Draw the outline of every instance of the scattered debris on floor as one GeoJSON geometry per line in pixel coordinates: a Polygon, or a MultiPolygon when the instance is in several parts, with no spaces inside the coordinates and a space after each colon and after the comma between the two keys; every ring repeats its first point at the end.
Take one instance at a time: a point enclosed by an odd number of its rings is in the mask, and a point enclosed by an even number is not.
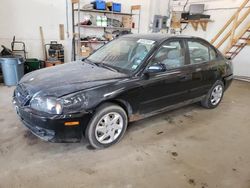
{"type": "Polygon", "coordinates": [[[195,186],[196,184],[195,180],[190,178],[188,181],[188,183],[195,186]]]}
{"type": "Polygon", "coordinates": [[[171,152],[172,156],[177,157],[178,155],[178,153],[176,152],[172,152],[172,154],[171,152]]]}
{"type": "Polygon", "coordinates": [[[138,162],[143,161],[143,158],[141,156],[137,156],[139,157],[136,157],[136,161],[140,161],[138,162]]]}
{"type": "Polygon", "coordinates": [[[89,175],[92,175],[96,173],[96,171],[89,168],[85,169],[80,169],[80,171],[84,172],[89,175]]]}
{"type": "Polygon", "coordinates": [[[186,113],[185,112],[184,117],[191,119],[193,119],[193,115],[190,113],[186,113]]]}
{"type": "Polygon", "coordinates": [[[206,183],[201,183],[201,188],[207,188],[208,186],[208,184],[206,183]]]}
{"type": "Polygon", "coordinates": [[[155,134],[159,135],[165,132],[162,131],[160,131],[155,134]]]}
{"type": "Polygon", "coordinates": [[[174,118],[173,118],[169,116],[168,116],[165,118],[163,119],[166,120],[168,123],[173,124],[175,123],[174,118]]]}

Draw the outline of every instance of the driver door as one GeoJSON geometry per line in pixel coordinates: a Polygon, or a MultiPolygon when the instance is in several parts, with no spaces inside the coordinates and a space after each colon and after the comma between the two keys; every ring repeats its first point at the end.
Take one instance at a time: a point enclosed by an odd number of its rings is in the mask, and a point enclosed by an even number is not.
{"type": "Polygon", "coordinates": [[[189,70],[187,65],[189,62],[186,55],[185,44],[181,39],[173,39],[165,42],[161,46],[157,51],[151,60],[149,62],[147,69],[152,65],[161,64],[165,66],[166,70],[162,72],[149,73],[147,78],[142,78],[141,83],[142,81],[143,92],[141,101],[140,106],[140,113],[143,114],[151,113],[155,111],[162,110],[167,107],[184,101],[189,98],[189,91],[192,80],[192,75],[189,70]]]}

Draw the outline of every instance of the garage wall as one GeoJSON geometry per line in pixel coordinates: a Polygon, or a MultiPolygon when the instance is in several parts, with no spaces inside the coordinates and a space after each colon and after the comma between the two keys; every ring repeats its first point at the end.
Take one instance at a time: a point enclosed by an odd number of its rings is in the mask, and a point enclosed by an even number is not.
{"type": "MultiPolygon", "coordinates": [[[[27,46],[28,57],[36,57],[43,58],[41,40],[39,30],[39,26],[43,26],[44,35],[47,43],[52,40],[59,40],[59,24],[65,24],[66,20],[66,5],[64,0],[29,0],[31,1],[23,0],[1,0],[0,11],[0,43],[10,47],[10,43],[14,35],[16,36],[16,40],[21,40],[25,42],[27,46]]],[[[70,46],[70,40],[60,41],[66,46],[70,46]]],[[[66,58],[68,58],[69,48],[65,48],[66,58]]]]}
{"type": "MultiPolygon", "coordinates": [[[[71,60],[71,49],[72,41],[71,22],[69,22],[70,33],[70,37],[68,38],[65,36],[65,41],[59,41],[59,24],[65,24],[65,33],[66,31],[66,2],[68,2],[69,8],[69,21],[71,21],[71,0],[26,0],[1,0],[0,5],[0,43],[10,48],[10,44],[15,34],[17,40],[21,40],[25,42],[27,47],[28,55],[29,58],[36,57],[43,59],[42,47],[39,29],[39,26],[43,26],[44,36],[47,44],[52,40],[56,40],[64,44],[65,48],[65,61],[67,62],[71,60]]],[[[141,32],[145,33],[148,31],[149,13],[150,0],[119,0],[122,4],[122,12],[130,12],[130,6],[133,5],[138,4],[142,5],[141,28],[140,26],[141,32]]],[[[80,1],[87,4],[90,0],[80,1]]],[[[96,34],[97,34],[96,30],[90,32],[96,34]]],[[[100,34],[104,33],[102,31],[100,34]]]]}

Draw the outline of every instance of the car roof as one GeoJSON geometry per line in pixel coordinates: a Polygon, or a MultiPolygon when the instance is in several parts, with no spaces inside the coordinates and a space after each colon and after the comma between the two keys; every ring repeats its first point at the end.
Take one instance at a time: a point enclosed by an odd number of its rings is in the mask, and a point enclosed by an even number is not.
{"type": "Polygon", "coordinates": [[[199,39],[201,38],[190,36],[183,35],[179,35],[163,34],[158,34],[155,33],[151,34],[130,34],[122,36],[122,37],[127,38],[133,38],[142,39],[153,40],[158,42],[171,38],[194,38],[199,39]]]}

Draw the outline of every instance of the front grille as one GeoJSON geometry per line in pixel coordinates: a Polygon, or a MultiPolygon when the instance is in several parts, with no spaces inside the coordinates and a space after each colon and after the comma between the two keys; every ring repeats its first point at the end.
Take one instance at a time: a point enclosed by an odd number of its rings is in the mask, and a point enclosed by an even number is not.
{"type": "Polygon", "coordinates": [[[25,106],[28,105],[28,101],[31,99],[31,95],[30,97],[29,93],[25,87],[26,86],[24,86],[20,84],[18,84],[15,91],[15,95],[14,96],[17,101],[21,106],[25,106]]]}

